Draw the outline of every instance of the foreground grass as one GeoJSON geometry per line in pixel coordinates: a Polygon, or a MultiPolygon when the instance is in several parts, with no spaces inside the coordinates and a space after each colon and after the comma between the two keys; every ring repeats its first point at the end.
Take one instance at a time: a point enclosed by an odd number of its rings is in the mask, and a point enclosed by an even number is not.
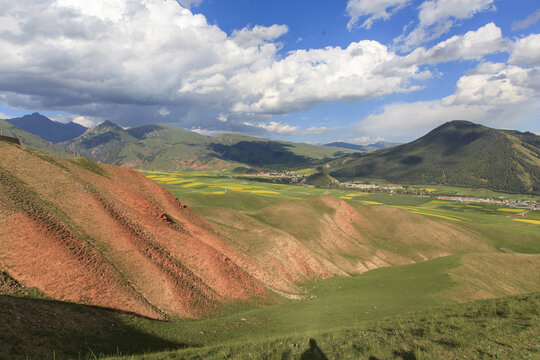
{"type": "Polygon", "coordinates": [[[367,321],[353,326],[327,331],[303,333],[256,342],[229,344],[217,346],[122,357],[126,359],[146,359],[150,360],[167,359],[273,359],[277,360],[290,359],[451,359],[481,358],[498,359],[512,358],[531,359],[540,357],[540,344],[537,339],[540,329],[540,293],[518,296],[492,300],[486,300],[460,305],[456,305],[428,310],[375,321],[367,321]]]}

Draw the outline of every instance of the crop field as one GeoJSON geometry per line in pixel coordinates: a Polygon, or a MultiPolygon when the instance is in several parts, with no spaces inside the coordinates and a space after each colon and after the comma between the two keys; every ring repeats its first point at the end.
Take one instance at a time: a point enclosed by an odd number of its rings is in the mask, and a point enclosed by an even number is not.
{"type": "Polygon", "coordinates": [[[475,204],[463,203],[409,195],[394,195],[382,193],[369,193],[345,189],[324,189],[293,185],[287,185],[243,180],[217,174],[188,172],[177,173],[142,171],[144,175],[162,185],[189,205],[197,208],[209,206],[214,207],[226,207],[238,210],[253,211],[285,201],[304,199],[322,195],[334,196],[356,205],[379,206],[388,206],[400,208],[421,215],[457,222],[468,222],[495,223],[510,226],[540,225],[540,215],[536,212],[481,203],[475,204]]]}
{"type": "Polygon", "coordinates": [[[464,203],[435,199],[431,197],[381,193],[369,193],[347,189],[324,189],[293,185],[286,185],[244,180],[213,173],[189,172],[176,173],[158,172],[142,172],[146,176],[160,184],[175,195],[202,217],[207,216],[208,208],[225,208],[249,214],[266,209],[281,203],[311,198],[323,195],[342,199],[354,207],[393,207],[435,220],[449,223],[479,234],[490,240],[490,245],[502,250],[507,251],[530,254],[540,253],[540,216],[536,212],[481,203],[464,203]]]}

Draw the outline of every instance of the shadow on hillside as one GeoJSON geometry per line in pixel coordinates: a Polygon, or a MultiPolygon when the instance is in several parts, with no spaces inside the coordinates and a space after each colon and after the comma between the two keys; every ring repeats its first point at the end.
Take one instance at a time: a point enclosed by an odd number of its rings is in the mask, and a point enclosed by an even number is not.
{"type": "Polygon", "coordinates": [[[291,164],[308,165],[321,163],[325,161],[298,155],[291,151],[292,145],[277,142],[267,141],[241,141],[231,145],[218,144],[214,143],[210,145],[211,150],[215,152],[215,156],[220,159],[225,160],[235,161],[248,164],[252,166],[259,166],[285,164],[291,164]]]}
{"type": "MultiPolygon", "coordinates": [[[[309,348],[300,355],[300,360],[328,360],[328,357],[324,353],[319,347],[314,339],[309,339],[309,348]]],[[[292,351],[288,350],[282,354],[282,360],[292,360],[292,351]]]]}
{"type": "MultiPolygon", "coordinates": [[[[3,324],[0,333],[0,358],[46,358],[53,357],[57,359],[72,358],[84,358],[111,355],[129,355],[184,348],[188,345],[162,339],[127,324],[123,313],[109,309],[50,300],[23,298],[1,295],[0,300],[0,324],[3,324]]],[[[130,323],[140,323],[142,328],[149,319],[139,318],[132,318],[130,323]]]]}

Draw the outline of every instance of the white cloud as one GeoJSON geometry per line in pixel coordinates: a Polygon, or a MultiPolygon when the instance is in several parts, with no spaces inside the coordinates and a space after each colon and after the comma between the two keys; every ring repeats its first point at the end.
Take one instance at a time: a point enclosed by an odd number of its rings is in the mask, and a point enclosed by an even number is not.
{"type": "Polygon", "coordinates": [[[339,129],[341,127],[329,127],[323,126],[319,127],[313,126],[315,127],[310,127],[302,131],[302,134],[311,135],[320,135],[329,131],[331,131],[339,129]]]}
{"type": "Polygon", "coordinates": [[[240,30],[234,30],[230,38],[241,47],[250,47],[259,45],[264,43],[270,41],[274,40],[282,36],[288,32],[288,27],[285,25],[273,25],[269,27],[261,26],[256,26],[252,28],[246,27],[240,30]]]}
{"type": "Polygon", "coordinates": [[[158,114],[162,116],[166,116],[170,114],[170,111],[165,107],[163,107],[158,110],[158,114]]]}
{"type": "Polygon", "coordinates": [[[410,4],[411,0],[349,0],[347,4],[346,10],[350,20],[347,25],[348,29],[351,30],[358,22],[360,18],[367,17],[361,25],[362,28],[370,29],[373,22],[380,19],[387,20],[396,12],[402,8],[410,4]]]}
{"type": "Polygon", "coordinates": [[[384,106],[381,112],[375,113],[368,116],[361,121],[357,129],[363,133],[372,133],[397,134],[401,137],[410,138],[420,133],[424,133],[445,122],[453,120],[467,120],[495,127],[513,127],[519,123],[534,124],[537,120],[537,114],[540,109],[540,78],[539,69],[529,69],[511,65],[507,65],[501,68],[501,64],[489,64],[482,64],[469,74],[459,79],[454,94],[440,100],[426,101],[421,101],[410,103],[396,103],[384,106]]]}
{"type": "Polygon", "coordinates": [[[441,42],[427,50],[421,47],[416,49],[405,58],[412,63],[417,63],[434,64],[456,60],[463,60],[480,59],[485,55],[507,50],[511,44],[509,40],[503,38],[501,30],[493,23],[489,23],[475,31],[470,31],[463,35],[459,36],[454,36],[447,40],[441,42]]]}
{"type": "Polygon", "coordinates": [[[220,113],[217,118],[217,120],[218,120],[222,122],[227,122],[228,120],[228,118],[226,114],[222,113],[220,113]]]}
{"type": "Polygon", "coordinates": [[[230,131],[218,130],[210,130],[199,128],[194,128],[189,131],[192,131],[198,133],[202,135],[209,136],[215,136],[227,133],[230,133],[230,131]]]}
{"type": "Polygon", "coordinates": [[[272,121],[268,122],[262,122],[256,123],[250,122],[246,122],[243,124],[250,127],[254,127],[262,129],[267,133],[271,134],[286,135],[319,135],[329,131],[339,129],[339,127],[328,127],[324,126],[318,127],[314,126],[306,129],[302,129],[298,126],[294,126],[289,124],[279,122],[272,121]]]}
{"type": "Polygon", "coordinates": [[[371,138],[368,136],[362,136],[364,137],[359,137],[346,141],[355,144],[363,145],[367,145],[371,143],[371,138]]]}
{"type": "Polygon", "coordinates": [[[540,20],[540,8],[523,20],[518,22],[514,22],[512,25],[512,30],[515,31],[527,28],[533,25],[540,20]]]}
{"type": "Polygon", "coordinates": [[[404,51],[408,51],[425,42],[439,38],[443,34],[450,30],[455,25],[456,21],[473,17],[478,12],[495,9],[493,4],[494,0],[429,0],[423,2],[419,7],[418,24],[412,31],[407,34],[405,32],[394,40],[394,44],[404,51]]]}
{"type": "Polygon", "coordinates": [[[59,110],[87,117],[110,119],[131,127],[141,121],[151,122],[162,121],[164,109],[169,112],[166,121],[178,121],[180,126],[217,130],[242,128],[244,122],[266,124],[260,131],[293,132],[286,124],[274,125],[264,122],[272,115],[305,110],[323,102],[335,101],[350,102],[396,93],[410,92],[422,88],[414,83],[430,76],[429,71],[419,71],[419,65],[455,59],[479,58],[501,44],[500,31],[496,26],[488,24],[483,28],[440,44],[438,48],[424,49],[407,58],[398,55],[379,42],[366,40],[351,43],[346,47],[328,47],[321,49],[297,50],[281,55],[278,40],[288,29],[283,25],[245,27],[229,36],[217,26],[209,24],[203,15],[194,14],[174,1],[152,0],[101,0],[89,1],[67,0],[0,0],[0,53],[1,101],[12,107],[59,110]],[[220,121],[220,114],[227,114],[227,122],[220,121]]]}
{"type": "Polygon", "coordinates": [[[71,121],[75,123],[79,124],[88,128],[89,128],[93,127],[104,121],[102,119],[86,116],[75,116],[71,121]]]}
{"type": "Polygon", "coordinates": [[[540,66],[540,34],[533,34],[521,39],[516,42],[512,51],[509,58],[509,63],[516,64],[532,66],[533,65],[540,66]]]}
{"type": "Polygon", "coordinates": [[[247,122],[244,123],[244,125],[249,126],[258,127],[270,133],[284,135],[293,135],[299,133],[299,126],[294,126],[284,123],[271,121],[267,123],[259,123],[255,124],[247,122]]]}

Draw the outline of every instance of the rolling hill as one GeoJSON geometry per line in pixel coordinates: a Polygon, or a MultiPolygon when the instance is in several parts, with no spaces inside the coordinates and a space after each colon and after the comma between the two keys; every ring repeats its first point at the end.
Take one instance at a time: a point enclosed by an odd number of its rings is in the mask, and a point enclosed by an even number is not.
{"type": "Polygon", "coordinates": [[[140,169],[157,169],[165,171],[188,169],[226,169],[241,164],[258,167],[294,167],[315,165],[345,155],[347,151],[337,148],[270,140],[231,134],[210,137],[175,127],[163,125],[147,125],[124,130],[109,120],[87,131],[83,135],[70,141],[59,144],[64,151],[80,156],[84,156],[94,161],[140,169]]]}
{"type": "Polygon", "coordinates": [[[328,163],[324,170],[339,179],[364,178],[382,178],[396,183],[409,184],[438,184],[486,188],[499,191],[521,193],[540,191],[540,137],[531,133],[523,133],[516,131],[493,129],[466,121],[453,121],[444,124],[419,139],[409,143],[367,154],[354,154],[328,163]]]}
{"type": "Polygon", "coordinates": [[[5,121],[21,129],[38,136],[43,139],[49,142],[56,143],[69,140],[81,135],[87,130],[87,128],[79,124],[71,122],[66,124],[50,120],[50,119],[36,112],[35,113],[18,118],[7,119],[5,121]]]}
{"type": "Polygon", "coordinates": [[[53,299],[90,304],[136,313],[153,318],[178,317],[197,317],[217,311],[222,304],[265,301],[272,298],[266,286],[238,266],[230,257],[242,257],[215,235],[211,229],[173,196],[151,181],[132,170],[95,164],[85,159],[64,160],[33,150],[4,142],[0,142],[0,253],[0,268],[5,269],[13,279],[27,288],[34,288],[45,296],[53,299]]]}

